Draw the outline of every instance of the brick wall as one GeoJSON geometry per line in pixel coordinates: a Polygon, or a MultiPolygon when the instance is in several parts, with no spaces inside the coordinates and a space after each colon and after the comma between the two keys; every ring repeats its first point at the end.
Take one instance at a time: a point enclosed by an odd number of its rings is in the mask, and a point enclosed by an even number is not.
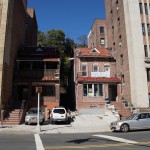
{"type": "Polygon", "coordinates": [[[3,1],[3,11],[8,12],[7,15],[8,16],[3,16],[3,23],[7,21],[7,23],[6,30],[3,29],[3,33],[4,35],[3,37],[4,43],[0,43],[2,47],[3,44],[4,49],[1,48],[1,52],[5,53],[3,58],[2,53],[1,54],[2,58],[0,58],[4,61],[1,61],[2,65],[1,72],[0,72],[2,76],[1,80],[2,84],[1,95],[1,99],[2,103],[7,103],[7,101],[11,99],[12,91],[13,72],[14,68],[14,64],[17,53],[17,52],[22,45],[24,44],[25,36],[25,27],[26,11],[23,5],[22,1],[18,0],[12,0],[8,2],[8,10],[6,1],[3,1]],[[5,34],[4,32],[5,30],[5,34]]]}
{"type": "Polygon", "coordinates": [[[108,47],[112,47],[112,53],[114,57],[116,60],[116,65],[117,77],[121,79],[121,76],[119,75],[123,74],[124,76],[125,84],[122,89],[122,93],[125,98],[130,101],[131,100],[130,85],[129,66],[128,54],[127,43],[126,34],[125,21],[123,4],[123,0],[119,0],[117,5],[116,0],[109,1],[111,0],[105,0],[106,14],[107,35],[107,37],[108,47]],[[123,57],[123,65],[121,65],[121,54],[123,57]]]}
{"type": "Polygon", "coordinates": [[[97,47],[103,48],[101,47],[107,47],[107,40],[106,42],[107,38],[107,34],[106,25],[106,20],[99,19],[95,19],[90,31],[88,38],[88,46],[89,48],[94,47],[92,48],[97,47]],[[104,38],[105,40],[105,45],[101,45],[100,42],[100,38],[104,38]],[[100,31],[100,27],[104,27],[104,34],[101,34],[100,31]]]}

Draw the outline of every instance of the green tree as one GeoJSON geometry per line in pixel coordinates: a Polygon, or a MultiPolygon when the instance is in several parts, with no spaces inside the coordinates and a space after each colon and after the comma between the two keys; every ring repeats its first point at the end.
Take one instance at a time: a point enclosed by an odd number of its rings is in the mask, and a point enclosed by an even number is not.
{"type": "Polygon", "coordinates": [[[40,31],[38,31],[37,38],[38,45],[45,46],[47,45],[47,38],[45,33],[40,31]]]}
{"type": "Polygon", "coordinates": [[[55,29],[47,31],[47,33],[42,33],[44,32],[39,31],[38,36],[38,44],[40,44],[42,46],[48,46],[57,47],[59,48],[61,63],[61,71],[60,75],[61,83],[62,86],[67,87],[67,80],[68,78],[69,64],[70,66],[69,61],[70,57],[73,57],[73,51],[74,45],[75,45],[73,40],[69,38],[66,38],[64,31],[60,30],[53,30],[55,29]]]}

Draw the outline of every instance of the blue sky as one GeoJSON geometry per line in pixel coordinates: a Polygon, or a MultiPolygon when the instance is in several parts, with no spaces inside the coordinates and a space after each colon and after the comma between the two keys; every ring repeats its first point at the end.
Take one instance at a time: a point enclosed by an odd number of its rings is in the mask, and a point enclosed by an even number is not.
{"type": "Polygon", "coordinates": [[[66,36],[72,39],[76,42],[77,42],[77,38],[82,35],[88,35],[88,34],[93,23],[95,18],[105,19],[105,11],[104,0],[28,0],[28,7],[30,8],[34,8],[36,12],[36,14],[38,25],[38,29],[45,32],[52,29],[60,29],[64,31],[66,36]]]}

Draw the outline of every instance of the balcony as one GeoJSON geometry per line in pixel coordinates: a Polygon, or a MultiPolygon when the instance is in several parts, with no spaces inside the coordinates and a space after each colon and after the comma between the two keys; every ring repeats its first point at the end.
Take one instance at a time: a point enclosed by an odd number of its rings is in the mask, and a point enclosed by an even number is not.
{"type": "Polygon", "coordinates": [[[110,71],[105,71],[101,72],[79,72],[77,73],[77,77],[110,77],[110,71]]]}
{"type": "Polygon", "coordinates": [[[59,71],[61,70],[57,69],[49,69],[47,70],[19,70],[15,71],[14,76],[15,79],[21,79],[19,78],[24,79],[39,79],[43,80],[41,79],[47,79],[45,78],[50,79],[52,80],[55,79],[59,80],[59,74],[60,76],[59,71]]]}

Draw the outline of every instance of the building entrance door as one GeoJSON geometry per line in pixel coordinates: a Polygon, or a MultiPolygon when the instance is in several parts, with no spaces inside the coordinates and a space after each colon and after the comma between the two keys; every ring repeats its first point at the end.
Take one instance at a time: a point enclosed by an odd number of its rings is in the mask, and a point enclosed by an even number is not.
{"type": "Polygon", "coordinates": [[[25,100],[29,99],[28,98],[28,94],[29,90],[27,85],[23,85],[19,86],[19,99],[20,101],[25,100]]]}
{"type": "Polygon", "coordinates": [[[117,93],[117,85],[109,85],[109,100],[112,101],[116,101],[117,93]]]}

